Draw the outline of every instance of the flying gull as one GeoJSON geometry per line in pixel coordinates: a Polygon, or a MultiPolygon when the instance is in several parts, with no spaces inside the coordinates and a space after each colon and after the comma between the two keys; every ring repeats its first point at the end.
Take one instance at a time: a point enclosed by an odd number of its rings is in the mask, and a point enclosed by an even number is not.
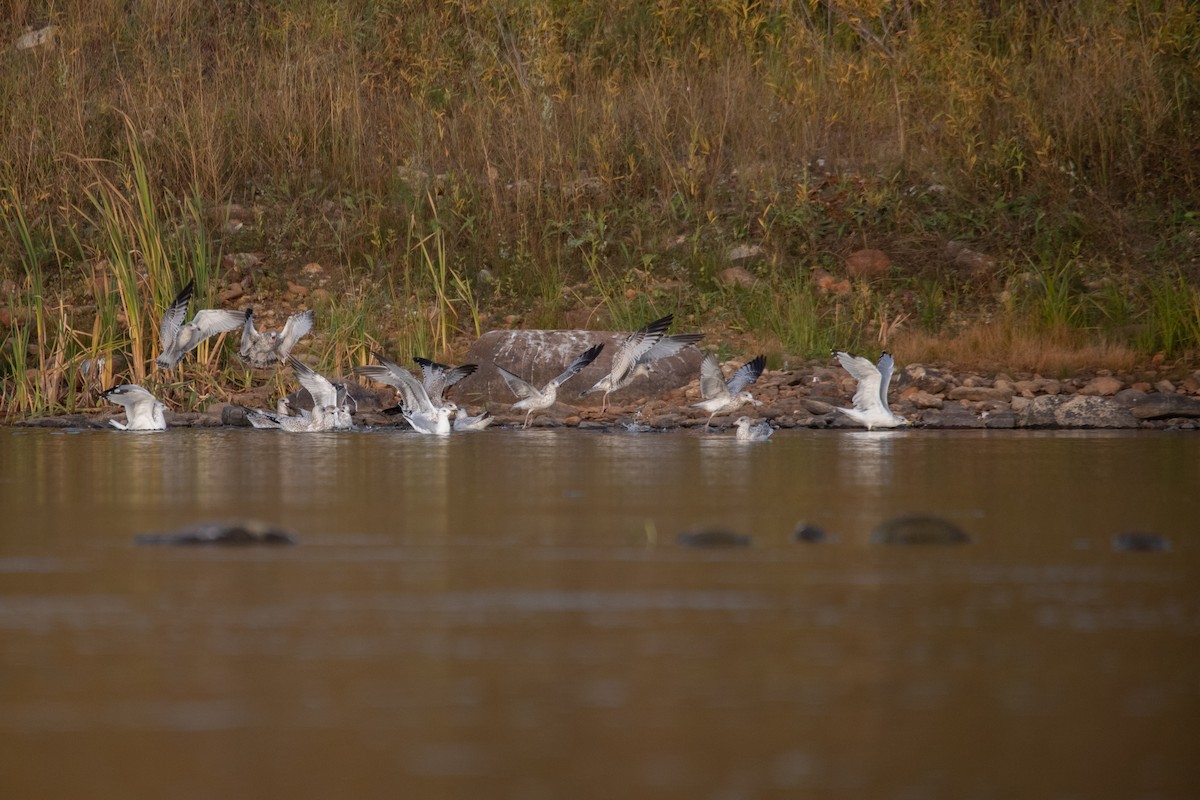
{"type": "Polygon", "coordinates": [[[160,368],[170,369],[175,367],[187,353],[211,336],[236,329],[243,326],[245,315],[241,312],[230,310],[207,309],[198,311],[190,322],[183,323],[194,289],[194,279],[176,297],[163,315],[160,326],[160,336],[162,351],[155,362],[160,368]]]}
{"type": "Polygon", "coordinates": [[[557,401],[557,389],[564,383],[594,361],[603,348],[604,344],[597,344],[588,349],[573,360],[564,372],[552,379],[540,390],[517,375],[497,365],[497,369],[500,373],[509,389],[520,399],[511,407],[528,410],[522,428],[528,428],[534,411],[549,408],[557,401]]]}
{"type": "Polygon", "coordinates": [[[580,393],[580,397],[603,390],[601,413],[606,409],[608,395],[629,385],[639,376],[649,374],[655,361],[675,354],[688,345],[696,343],[703,338],[703,334],[687,334],[667,335],[666,332],[673,320],[673,314],[669,314],[628,335],[620,345],[613,357],[610,373],[602,378],[590,388],[580,393]]]}
{"type": "Polygon", "coordinates": [[[705,426],[706,431],[716,414],[734,411],[747,402],[757,406],[762,404],[745,388],[757,381],[765,367],[765,355],[760,355],[745,364],[733,373],[732,377],[726,380],[714,353],[708,353],[701,364],[700,390],[703,400],[690,406],[710,413],[705,426]]]}

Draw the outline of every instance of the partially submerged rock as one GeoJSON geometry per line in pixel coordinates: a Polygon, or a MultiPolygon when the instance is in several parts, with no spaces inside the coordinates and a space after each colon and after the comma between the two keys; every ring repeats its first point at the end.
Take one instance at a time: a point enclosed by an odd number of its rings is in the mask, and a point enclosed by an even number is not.
{"type": "Polygon", "coordinates": [[[707,548],[749,547],[752,541],[750,536],[722,529],[703,529],[680,533],[677,537],[677,542],[682,546],[690,547],[707,548]]]}
{"type": "Polygon", "coordinates": [[[162,545],[181,546],[204,545],[238,546],[251,545],[290,545],[299,543],[296,535],[283,529],[255,520],[227,522],[205,522],[186,527],[171,533],[135,535],[134,543],[140,545],[162,545]]]}
{"type": "Polygon", "coordinates": [[[814,525],[804,523],[800,523],[793,531],[791,537],[794,542],[803,543],[821,543],[829,540],[829,535],[822,529],[814,525]]]}
{"type": "Polygon", "coordinates": [[[1171,550],[1170,541],[1166,537],[1152,532],[1133,531],[1120,533],[1114,536],[1112,542],[1112,549],[1116,552],[1165,552],[1171,550]]]}
{"type": "Polygon", "coordinates": [[[1131,411],[1133,417],[1144,420],[1176,418],[1191,418],[1200,417],[1200,398],[1180,394],[1159,392],[1146,395],[1133,404],[1131,411]]]}
{"type": "Polygon", "coordinates": [[[931,515],[914,514],[889,519],[876,528],[871,537],[874,543],[884,544],[925,545],[943,545],[962,544],[970,541],[969,536],[957,526],[945,519],[931,515]]]}

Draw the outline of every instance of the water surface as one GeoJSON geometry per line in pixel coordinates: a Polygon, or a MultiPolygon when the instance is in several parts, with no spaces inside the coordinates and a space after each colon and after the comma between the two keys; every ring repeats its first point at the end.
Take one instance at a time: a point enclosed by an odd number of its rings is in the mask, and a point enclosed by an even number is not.
{"type": "Polygon", "coordinates": [[[812,796],[857,798],[1194,797],[1200,784],[1195,748],[1200,733],[1199,438],[1180,434],[780,431],[768,445],[735,443],[729,435],[502,430],[440,438],[393,431],[307,435],[231,430],[173,430],[159,435],[5,429],[0,438],[0,797],[178,798],[257,797],[747,798],[812,796]],[[282,524],[299,534],[296,548],[135,547],[132,537],[208,519],[247,516],[282,524]],[[872,544],[870,533],[883,519],[909,512],[938,513],[971,533],[968,546],[912,547],[872,544]],[[695,550],[676,544],[679,531],[718,527],[753,537],[749,549],[695,550]],[[1141,529],[1168,537],[1168,553],[1115,552],[1113,534],[1141,529]],[[802,520],[830,532],[828,543],[797,544],[790,535],[802,520]]]}

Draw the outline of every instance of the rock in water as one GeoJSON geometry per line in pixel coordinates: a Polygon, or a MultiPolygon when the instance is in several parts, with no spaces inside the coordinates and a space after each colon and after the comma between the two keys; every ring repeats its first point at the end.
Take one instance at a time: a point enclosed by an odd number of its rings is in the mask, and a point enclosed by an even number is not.
{"type": "Polygon", "coordinates": [[[954,524],[942,518],[930,515],[907,515],[884,521],[872,534],[872,542],[882,544],[896,544],[939,545],[962,544],[970,541],[968,535],[954,524]]]}
{"type": "Polygon", "coordinates": [[[1112,548],[1115,552],[1165,552],[1171,549],[1169,540],[1164,536],[1152,532],[1132,531],[1118,534],[1113,537],[1112,548]]]}
{"type": "Polygon", "coordinates": [[[213,522],[201,523],[183,528],[173,533],[155,534],[143,534],[135,537],[135,545],[164,545],[181,546],[204,545],[238,546],[245,545],[290,545],[298,543],[298,538],[292,533],[265,523],[253,520],[229,522],[213,522]]]}
{"type": "Polygon", "coordinates": [[[682,546],[690,547],[707,548],[749,547],[752,541],[750,536],[722,529],[703,529],[699,530],[680,533],[677,537],[677,542],[682,546]]]}
{"type": "Polygon", "coordinates": [[[828,540],[829,536],[824,530],[816,526],[805,523],[801,523],[792,531],[792,540],[799,543],[820,543],[828,540]]]}

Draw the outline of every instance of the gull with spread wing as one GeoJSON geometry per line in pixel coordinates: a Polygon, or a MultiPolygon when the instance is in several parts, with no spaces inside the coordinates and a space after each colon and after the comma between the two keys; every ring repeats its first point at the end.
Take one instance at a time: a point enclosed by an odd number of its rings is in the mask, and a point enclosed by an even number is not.
{"type": "Polygon", "coordinates": [[[208,309],[198,311],[190,322],[184,323],[188,307],[194,291],[194,279],[174,299],[162,317],[160,327],[161,353],[156,359],[156,364],[163,369],[172,369],[193,349],[206,339],[214,335],[234,330],[243,326],[245,317],[243,313],[234,310],[208,309]]]}
{"type": "Polygon", "coordinates": [[[590,388],[579,394],[583,396],[599,391],[603,391],[601,414],[606,410],[608,395],[627,386],[640,376],[649,374],[655,361],[676,354],[685,347],[701,340],[704,334],[685,334],[667,335],[666,331],[673,322],[673,314],[669,314],[628,335],[620,345],[613,357],[610,373],[602,378],[590,388]]]}
{"type": "Polygon", "coordinates": [[[527,410],[522,428],[527,428],[535,411],[548,408],[557,401],[557,389],[564,383],[594,361],[603,348],[604,344],[597,344],[588,349],[573,360],[564,372],[552,379],[540,390],[517,375],[497,365],[497,369],[500,373],[509,389],[520,399],[511,407],[527,410]]]}
{"type": "Polygon", "coordinates": [[[451,402],[435,405],[424,385],[408,371],[377,353],[371,352],[379,364],[355,367],[354,372],[368,377],[397,389],[401,394],[400,412],[413,429],[423,434],[447,435],[452,431],[451,417],[457,410],[457,406],[451,402]]]}
{"type": "Polygon", "coordinates": [[[852,400],[853,408],[836,408],[841,412],[870,429],[877,428],[892,428],[911,424],[907,419],[892,412],[889,405],[887,395],[894,368],[894,359],[890,353],[884,351],[877,366],[864,357],[856,357],[844,352],[834,350],[833,354],[857,382],[857,388],[852,400]]]}
{"type": "Polygon", "coordinates": [[[736,410],[746,403],[758,406],[762,403],[755,399],[746,388],[757,381],[765,367],[765,355],[758,356],[735,371],[727,382],[715,354],[709,352],[701,363],[700,389],[703,400],[690,406],[709,412],[710,416],[706,422],[705,431],[709,428],[711,421],[715,415],[736,410]]]}
{"type": "Polygon", "coordinates": [[[266,368],[282,361],[286,361],[298,340],[311,331],[313,324],[313,311],[309,310],[289,316],[281,331],[259,332],[254,325],[254,316],[252,308],[247,308],[245,314],[242,339],[239,349],[239,357],[253,367],[266,368]]]}
{"type": "Polygon", "coordinates": [[[335,430],[348,430],[354,428],[349,405],[354,401],[348,395],[345,384],[332,382],[314,371],[293,356],[289,356],[286,361],[292,369],[301,385],[307,390],[313,399],[314,411],[319,407],[323,408],[327,419],[328,429],[335,430]]]}
{"type": "Polygon", "coordinates": [[[110,425],[120,430],[137,431],[159,431],[167,428],[163,412],[165,407],[153,394],[140,385],[134,384],[121,384],[113,387],[101,393],[101,397],[125,407],[126,423],[121,423],[116,420],[109,420],[110,425]]]}

